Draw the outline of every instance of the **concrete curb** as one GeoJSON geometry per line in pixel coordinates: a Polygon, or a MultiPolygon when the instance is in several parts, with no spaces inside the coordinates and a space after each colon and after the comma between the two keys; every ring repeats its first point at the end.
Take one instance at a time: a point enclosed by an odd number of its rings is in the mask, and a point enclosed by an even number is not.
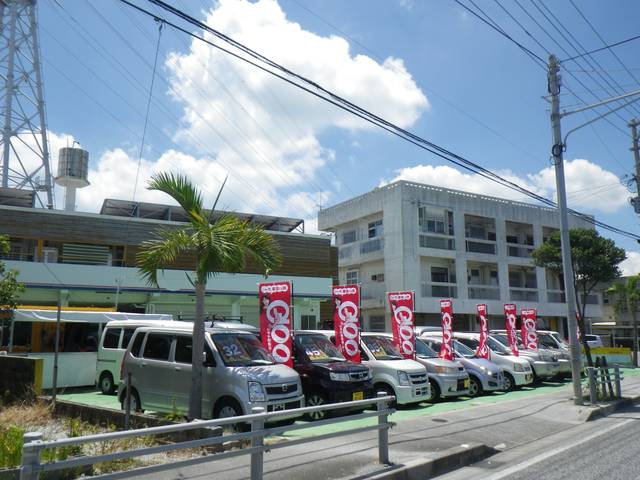
{"type": "Polygon", "coordinates": [[[595,408],[590,412],[585,421],[591,421],[611,414],[623,408],[631,406],[635,404],[640,403],[640,395],[632,397],[624,397],[608,404],[599,406],[595,408]]]}
{"type": "Polygon", "coordinates": [[[484,444],[469,444],[444,450],[441,455],[431,459],[424,459],[416,460],[402,464],[389,466],[389,470],[371,476],[355,477],[370,480],[421,480],[443,474],[488,458],[498,452],[498,451],[484,444]]]}

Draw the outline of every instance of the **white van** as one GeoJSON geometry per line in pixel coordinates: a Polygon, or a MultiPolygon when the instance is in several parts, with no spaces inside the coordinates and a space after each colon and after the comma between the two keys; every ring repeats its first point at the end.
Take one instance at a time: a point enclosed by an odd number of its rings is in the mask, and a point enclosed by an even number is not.
{"type": "MultiPolygon", "coordinates": [[[[246,331],[227,329],[207,329],[205,331],[202,413],[204,419],[237,416],[251,413],[253,407],[264,407],[267,412],[304,408],[304,397],[299,376],[296,371],[284,365],[277,364],[255,335],[246,331]]],[[[122,367],[123,379],[131,373],[131,409],[135,411],[149,410],[187,415],[191,382],[192,341],[193,323],[178,327],[144,327],[137,329],[123,358],[122,367]]],[[[120,382],[118,397],[124,409],[126,391],[125,382],[120,382]]],[[[279,421],[298,417],[294,415],[279,417],[279,421]]]]}
{"type": "Polygon", "coordinates": [[[137,328],[147,326],[161,326],[170,327],[174,325],[182,326],[186,323],[169,320],[116,320],[107,323],[103,331],[98,347],[95,376],[98,387],[104,395],[114,394],[120,381],[120,370],[123,356],[126,349],[133,334],[137,328]]]}

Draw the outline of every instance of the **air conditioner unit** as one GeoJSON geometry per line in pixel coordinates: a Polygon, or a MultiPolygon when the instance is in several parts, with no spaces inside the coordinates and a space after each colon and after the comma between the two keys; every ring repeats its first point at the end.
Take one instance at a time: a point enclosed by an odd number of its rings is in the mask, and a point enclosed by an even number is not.
{"type": "Polygon", "coordinates": [[[45,263],[58,263],[58,248],[47,247],[42,249],[42,257],[41,261],[45,263]]]}

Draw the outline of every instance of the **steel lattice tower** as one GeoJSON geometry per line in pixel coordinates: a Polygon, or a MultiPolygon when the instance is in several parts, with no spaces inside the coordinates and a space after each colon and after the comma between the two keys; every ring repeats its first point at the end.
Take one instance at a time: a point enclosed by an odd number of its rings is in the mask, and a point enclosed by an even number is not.
{"type": "MultiPolygon", "coordinates": [[[[1,170],[2,187],[23,188],[46,193],[46,206],[53,209],[53,192],[50,168],[40,56],[36,16],[36,0],[0,0],[0,124],[2,128],[0,140],[1,170]]],[[[44,202],[36,195],[41,206],[45,206],[44,202]]]]}

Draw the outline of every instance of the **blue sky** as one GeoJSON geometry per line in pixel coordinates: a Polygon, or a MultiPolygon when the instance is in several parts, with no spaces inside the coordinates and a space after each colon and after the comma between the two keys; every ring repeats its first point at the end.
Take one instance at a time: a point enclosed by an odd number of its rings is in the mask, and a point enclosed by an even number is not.
{"type": "MultiPolygon", "coordinates": [[[[515,195],[453,170],[443,161],[381,131],[372,129],[293,89],[245,67],[165,26],[163,33],[144,151],[138,172],[139,148],[158,30],[154,22],[114,0],[44,0],[38,3],[49,131],[54,152],[72,136],[91,152],[91,186],[78,193],[79,209],[96,211],[105,197],[132,199],[137,174],[136,198],[167,202],[167,198],[144,191],[144,182],[153,171],[168,169],[187,171],[212,199],[224,175],[230,174],[222,202],[230,209],[305,217],[311,227],[317,205],[329,206],[399,177],[500,196],[515,195]]],[[[426,138],[487,167],[492,168],[551,198],[554,192],[549,160],[550,131],[546,101],[546,73],[520,50],[451,0],[280,0],[242,1],[168,0],[178,7],[283,63],[426,138]]],[[[637,233],[638,219],[627,202],[626,177],[633,171],[627,122],[640,108],[610,115],[613,126],[603,120],[572,135],[566,152],[569,199],[575,208],[593,214],[604,221],[637,233]]],[[[546,60],[547,54],[500,7],[504,6],[544,47],[562,59],[574,54],[568,39],[590,50],[603,44],[568,0],[475,1],[504,30],[546,60]],[[553,15],[562,23],[554,26],[542,14],[553,15]]],[[[588,102],[640,87],[639,40],[614,49],[629,74],[610,52],[595,53],[590,65],[583,61],[563,63],[564,84],[588,102]]],[[[639,34],[640,3],[630,1],[605,2],[586,0],[575,3],[607,43],[639,34]]],[[[604,233],[632,252],[640,249],[636,242],[604,233]]],[[[570,110],[578,101],[564,89],[561,102],[570,110]]],[[[579,114],[563,123],[565,131],[588,118],[579,114]]],[[[628,268],[640,268],[640,255],[634,255],[628,268]]],[[[137,0],[138,4],[152,9],[145,0],[137,0]]]]}

